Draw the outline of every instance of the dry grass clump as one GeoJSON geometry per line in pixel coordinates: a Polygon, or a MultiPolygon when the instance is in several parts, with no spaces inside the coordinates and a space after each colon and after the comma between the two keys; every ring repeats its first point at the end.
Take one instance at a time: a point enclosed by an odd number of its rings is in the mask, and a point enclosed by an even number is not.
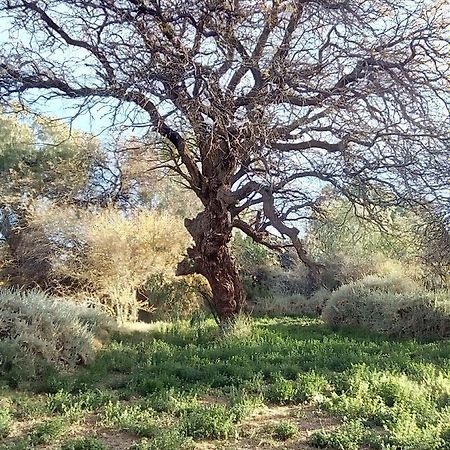
{"type": "Polygon", "coordinates": [[[35,290],[27,292],[5,289],[0,289],[0,374],[17,381],[26,378],[36,378],[47,368],[70,369],[76,366],[85,364],[92,358],[97,342],[104,339],[114,328],[113,321],[103,314],[99,312],[82,305],[76,305],[60,299],[51,297],[40,291],[35,290]]]}
{"type": "Polygon", "coordinates": [[[426,291],[420,288],[410,279],[398,276],[384,277],[371,276],[359,281],[345,285],[333,292],[323,310],[322,317],[326,323],[332,326],[360,327],[375,331],[398,336],[431,337],[450,337],[450,299],[448,291],[442,291],[437,293],[426,291]]]}

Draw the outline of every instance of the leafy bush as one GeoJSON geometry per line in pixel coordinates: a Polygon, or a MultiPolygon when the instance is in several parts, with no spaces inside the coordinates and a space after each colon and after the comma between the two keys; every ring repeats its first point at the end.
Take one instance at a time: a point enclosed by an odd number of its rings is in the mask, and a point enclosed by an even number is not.
{"type": "Polygon", "coordinates": [[[197,439],[225,439],[229,438],[235,434],[235,426],[232,415],[226,406],[219,404],[207,406],[197,406],[186,411],[182,418],[182,428],[187,436],[197,439]]]}
{"type": "Polygon", "coordinates": [[[236,232],[233,237],[232,244],[232,249],[238,265],[242,273],[248,274],[252,274],[255,267],[270,267],[276,265],[276,259],[273,252],[272,252],[266,247],[253,241],[250,237],[244,235],[240,232],[236,232]]]}
{"type": "Polygon", "coordinates": [[[250,303],[248,307],[252,315],[257,316],[266,316],[270,317],[296,315],[304,315],[306,310],[310,310],[306,306],[308,302],[305,296],[298,294],[299,295],[284,296],[278,295],[259,298],[251,303],[250,303]]]}
{"type": "Polygon", "coordinates": [[[298,434],[298,427],[294,424],[290,422],[286,421],[282,421],[273,426],[272,431],[273,436],[278,440],[285,441],[294,437],[298,434]]]}
{"type": "Polygon", "coordinates": [[[198,404],[195,395],[179,392],[172,388],[169,389],[158,391],[149,397],[146,402],[152,409],[160,413],[163,412],[178,415],[193,405],[198,404]]]}
{"type": "Polygon", "coordinates": [[[171,428],[173,429],[162,429],[151,439],[144,438],[137,444],[132,447],[132,450],[189,450],[194,448],[195,446],[191,438],[187,438],[180,430],[171,428]]]}
{"type": "Polygon", "coordinates": [[[59,414],[70,419],[78,419],[82,418],[84,414],[93,411],[99,407],[110,403],[113,399],[112,395],[106,391],[98,389],[94,390],[89,390],[77,393],[77,394],[70,393],[64,390],[60,390],[53,394],[48,394],[46,407],[53,413],[59,414]]]}
{"type": "Polygon", "coordinates": [[[96,439],[92,437],[83,437],[85,438],[74,439],[68,440],[63,443],[60,450],[107,450],[107,447],[102,443],[96,439]]]}
{"type": "Polygon", "coordinates": [[[0,439],[5,437],[8,436],[13,420],[11,414],[11,413],[8,407],[1,405],[0,406],[0,439]]]}
{"type": "Polygon", "coordinates": [[[99,312],[55,298],[50,297],[44,293],[36,290],[27,292],[0,289],[0,375],[6,376],[11,383],[15,383],[26,378],[34,378],[47,368],[71,368],[88,362],[93,356],[96,344],[96,338],[104,338],[113,328],[112,321],[99,312]]]}
{"type": "Polygon", "coordinates": [[[333,326],[361,327],[375,331],[399,336],[430,337],[445,337],[450,336],[450,300],[448,292],[432,293],[417,288],[414,283],[407,279],[395,277],[369,277],[361,281],[343,286],[333,293],[323,311],[322,316],[325,322],[333,326]]]}
{"type": "Polygon", "coordinates": [[[157,433],[158,425],[157,418],[154,411],[149,408],[144,408],[139,405],[125,405],[119,402],[109,402],[106,406],[104,412],[104,422],[108,425],[114,425],[123,430],[132,432],[143,437],[153,437],[157,433]]]}
{"type": "Polygon", "coordinates": [[[259,298],[249,304],[249,309],[252,315],[257,316],[266,316],[270,317],[285,316],[300,316],[319,317],[322,311],[331,294],[329,290],[325,288],[320,288],[309,297],[300,294],[288,295],[277,295],[259,298]]]}
{"type": "Polygon", "coordinates": [[[325,393],[329,387],[327,379],[313,371],[298,374],[295,380],[287,379],[281,376],[275,377],[274,382],[270,385],[268,387],[265,394],[265,398],[270,401],[279,404],[285,404],[305,402],[325,393]]]}
{"type": "Polygon", "coordinates": [[[36,425],[32,430],[29,436],[31,443],[35,445],[48,444],[52,443],[57,439],[64,433],[65,427],[65,423],[59,418],[55,419],[51,419],[44,422],[36,425]]]}
{"type": "Polygon", "coordinates": [[[367,431],[359,421],[352,421],[346,423],[334,431],[318,431],[312,434],[309,441],[312,446],[323,449],[358,450],[363,442],[365,442],[367,431]]]}

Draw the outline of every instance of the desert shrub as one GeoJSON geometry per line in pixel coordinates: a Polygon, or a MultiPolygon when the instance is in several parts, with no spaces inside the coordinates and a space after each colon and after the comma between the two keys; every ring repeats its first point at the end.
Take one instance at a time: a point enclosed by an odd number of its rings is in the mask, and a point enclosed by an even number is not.
{"type": "MultiPolygon", "coordinates": [[[[64,294],[83,298],[87,296],[100,303],[121,322],[128,320],[136,320],[138,309],[147,307],[148,303],[137,299],[137,289],[143,286],[151,274],[162,273],[174,274],[176,265],[189,242],[188,234],[180,220],[167,215],[147,210],[138,210],[132,214],[113,208],[80,210],[75,208],[59,207],[45,204],[35,209],[26,233],[17,252],[27,261],[43,259],[50,265],[49,275],[53,289],[60,288],[64,294]]],[[[39,278],[40,268],[35,266],[35,276],[39,278]]]]}
{"type": "MultiPolygon", "coordinates": [[[[284,297],[301,294],[302,295],[309,293],[309,283],[306,270],[298,261],[298,257],[294,257],[292,261],[288,264],[288,268],[284,267],[281,260],[283,255],[276,254],[265,247],[252,241],[251,238],[242,236],[239,232],[234,235],[232,243],[233,252],[236,258],[240,273],[242,277],[248,300],[252,302],[256,301],[262,298],[270,298],[278,296],[284,297]]],[[[286,257],[291,256],[286,251],[286,257]]]]}
{"type": "Polygon", "coordinates": [[[324,267],[321,273],[320,284],[330,290],[335,290],[345,284],[361,280],[370,276],[385,278],[385,277],[394,277],[407,279],[409,283],[413,280],[418,283],[423,274],[423,268],[412,259],[408,262],[402,261],[387,257],[380,252],[366,252],[360,249],[344,249],[346,248],[335,251],[337,252],[329,255],[321,255],[316,258],[324,267]]]}
{"type": "Polygon", "coordinates": [[[154,393],[146,399],[146,404],[154,410],[160,413],[165,412],[175,415],[179,415],[185,410],[198,403],[197,398],[193,395],[178,391],[172,388],[162,390],[154,393]]]}
{"type": "Polygon", "coordinates": [[[369,277],[361,281],[344,285],[332,294],[322,313],[322,317],[328,325],[337,326],[360,327],[397,336],[432,337],[445,337],[450,335],[450,300],[448,292],[433,293],[415,287],[414,283],[407,279],[392,277],[381,278],[369,277]]]}
{"type": "Polygon", "coordinates": [[[326,288],[322,287],[315,291],[311,297],[308,300],[307,307],[309,308],[305,311],[305,315],[316,316],[320,316],[324,308],[329,300],[331,296],[332,292],[326,288]]]}
{"type": "Polygon", "coordinates": [[[13,423],[13,419],[10,411],[8,407],[5,405],[0,404],[0,439],[5,437],[9,434],[11,427],[13,423]]]}
{"type": "Polygon", "coordinates": [[[252,302],[249,306],[252,315],[259,316],[265,316],[274,317],[279,316],[300,315],[304,314],[305,305],[307,301],[306,297],[299,295],[284,296],[279,295],[271,297],[262,297],[252,302]]]}
{"type": "Polygon", "coordinates": [[[351,255],[381,255],[385,258],[405,262],[414,258],[420,252],[420,245],[414,232],[416,226],[419,219],[417,215],[403,208],[397,207],[386,208],[375,211],[367,211],[364,207],[355,205],[346,199],[332,194],[322,203],[322,209],[326,215],[322,220],[312,221],[309,225],[307,236],[308,247],[313,256],[329,258],[342,252],[351,255]],[[368,219],[376,217],[377,223],[368,219]]]}
{"type": "Polygon", "coordinates": [[[235,434],[235,429],[234,418],[229,409],[225,405],[217,404],[208,406],[196,406],[186,411],[182,418],[181,423],[182,428],[185,434],[195,439],[227,439],[231,437],[235,434]]]}
{"type": "Polygon", "coordinates": [[[151,439],[144,438],[138,443],[131,447],[132,450],[189,450],[195,448],[195,445],[191,438],[185,437],[181,431],[175,428],[170,429],[162,429],[151,439]]]}
{"type": "Polygon", "coordinates": [[[195,313],[204,308],[204,302],[200,291],[205,284],[205,280],[201,276],[193,275],[182,277],[177,277],[173,274],[169,274],[162,272],[150,276],[145,285],[140,291],[141,294],[151,307],[152,310],[149,315],[152,320],[181,320],[191,318],[195,313]]]}
{"type": "Polygon", "coordinates": [[[107,450],[107,447],[102,443],[96,439],[92,437],[83,437],[85,438],[71,439],[66,441],[61,445],[61,450],[107,450]]]}
{"type": "Polygon", "coordinates": [[[450,213],[447,209],[446,215],[444,212],[426,215],[425,220],[417,227],[417,231],[422,247],[421,259],[424,267],[424,281],[426,286],[430,288],[443,287],[450,287],[450,213]]]}
{"type": "Polygon", "coordinates": [[[0,374],[8,377],[10,382],[16,382],[25,378],[35,378],[41,371],[50,368],[70,368],[88,362],[93,356],[97,338],[106,336],[112,329],[113,325],[112,321],[99,312],[91,311],[86,306],[72,304],[57,298],[50,297],[44,293],[36,290],[27,292],[23,292],[5,289],[0,289],[0,374]]]}
{"type": "Polygon", "coordinates": [[[272,427],[271,431],[273,436],[278,440],[285,441],[294,437],[298,434],[298,427],[294,423],[286,421],[281,421],[272,427]]]}
{"type": "Polygon", "coordinates": [[[422,282],[433,270],[431,262],[423,256],[434,246],[429,243],[434,242],[435,249],[431,252],[437,256],[441,269],[449,268],[448,252],[440,252],[436,245],[441,249],[448,243],[448,232],[442,227],[443,223],[434,221],[433,224],[439,223],[438,233],[425,232],[424,224],[430,220],[429,211],[424,218],[419,211],[412,211],[398,207],[391,207],[369,212],[362,207],[353,205],[346,199],[324,192],[324,200],[322,205],[323,217],[309,224],[306,237],[307,247],[312,256],[326,267],[322,274],[322,283],[332,290],[370,275],[386,276],[393,273],[405,274],[422,282]],[[433,239],[423,239],[424,234],[428,236],[433,235],[433,239]],[[369,219],[376,218],[376,222],[369,219]]]}
{"type": "Polygon", "coordinates": [[[371,291],[378,291],[388,293],[402,293],[413,292],[420,289],[420,288],[412,279],[397,273],[398,274],[394,274],[387,276],[368,276],[362,279],[359,284],[365,288],[371,291]]]}
{"type": "Polygon", "coordinates": [[[276,295],[258,298],[249,303],[249,309],[252,315],[257,316],[267,316],[271,317],[284,316],[302,316],[319,317],[332,292],[325,288],[320,288],[309,297],[300,294],[286,295],[276,295]]]}
{"type": "Polygon", "coordinates": [[[34,426],[30,433],[29,438],[31,444],[36,445],[48,444],[52,443],[57,439],[64,433],[65,429],[65,424],[60,418],[56,418],[45,421],[34,426]]]}
{"type": "Polygon", "coordinates": [[[224,339],[230,343],[237,342],[250,338],[252,335],[253,327],[253,323],[252,319],[249,315],[242,313],[236,317],[233,321],[226,322],[220,325],[221,331],[224,339]]]}
{"type": "Polygon", "coordinates": [[[309,443],[314,447],[324,449],[358,450],[361,446],[361,444],[366,442],[368,433],[360,421],[351,421],[344,424],[334,431],[321,430],[314,433],[310,436],[309,443]]]}
{"type": "Polygon", "coordinates": [[[253,241],[250,237],[244,235],[239,231],[234,234],[232,242],[232,249],[238,265],[243,273],[252,273],[254,267],[262,267],[266,266],[268,267],[276,265],[276,258],[273,252],[272,252],[266,247],[253,241]]]}
{"type": "Polygon", "coordinates": [[[231,413],[235,422],[238,423],[245,419],[247,417],[257,408],[263,405],[263,400],[262,395],[250,395],[244,390],[232,390],[230,398],[231,413]]]}
{"type": "Polygon", "coordinates": [[[319,259],[324,268],[321,274],[321,283],[329,289],[333,290],[341,286],[341,285],[356,281],[369,275],[375,274],[377,273],[377,269],[374,255],[355,255],[349,252],[345,252],[341,250],[332,255],[322,256],[319,259]]]}
{"type": "Polygon", "coordinates": [[[84,414],[93,411],[99,407],[112,402],[113,398],[107,391],[97,390],[88,390],[75,394],[70,393],[64,390],[60,390],[52,394],[49,394],[47,398],[47,409],[52,412],[63,416],[69,419],[78,419],[82,418],[84,414]]]}
{"type": "Polygon", "coordinates": [[[280,375],[276,376],[272,384],[267,386],[264,397],[269,401],[280,405],[306,402],[324,394],[328,391],[329,385],[326,379],[313,371],[298,374],[295,380],[287,379],[280,375]]]}
{"type": "Polygon", "coordinates": [[[271,274],[271,277],[269,281],[270,285],[270,289],[274,296],[280,295],[281,296],[303,295],[308,296],[311,292],[311,288],[307,270],[302,264],[298,264],[295,266],[288,270],[286,270],[280,267],[275,267],[271,274]]]}

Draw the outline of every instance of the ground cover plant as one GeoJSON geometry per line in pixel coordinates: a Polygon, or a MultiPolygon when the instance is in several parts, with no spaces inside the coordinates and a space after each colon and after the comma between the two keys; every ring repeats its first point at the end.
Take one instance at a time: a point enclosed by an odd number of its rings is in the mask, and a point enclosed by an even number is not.
{"type": "Polygon", "coordinates": [[[224,337],[213,322],[146,325],[139,331],[120,331],[90,364],[73,372],[53,374],[39,380],[23,381],[20,390],[11,388],[3,377],[0,410],[1,450],[38,449],[133,449],[140,450],[281,448],[286,449],[305,448],[407,450],[444,450],[450,448],[450,348],[447,342],[400,339],[354,330],[334,330],[316,319],[256,319],[247,333],[231,330],[224,337]]]}

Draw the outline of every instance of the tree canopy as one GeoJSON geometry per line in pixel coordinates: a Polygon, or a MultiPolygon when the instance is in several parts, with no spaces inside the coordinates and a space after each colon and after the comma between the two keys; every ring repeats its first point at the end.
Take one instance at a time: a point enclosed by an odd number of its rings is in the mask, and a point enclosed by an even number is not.
{"type": "Polygon", "coordinates": [[[448,203],[449,139],[447,122],[449,77],[446,30],[449,24],[446,1],[419,0],[414,2],[329,0],[227,0],[120,0],[0,0],[3,20],[11,24],[9,40],[0,51],[0,98],[18,100],[30,108],[56,96],[77,102],[79,115],[99,102],[109,104],[117,121],[134,108],[146,117],[140,124],[169,144],[169,149],[154,166],[174,171],[199,198],[205,210],[185,223],[195,242],[178,273],[199,272],[208,279],[219,316],[226,320],[238,313],[246,299],[228,244],[234,227],[272,248],[292,245],[315,279],[319,268],[306,253],[297,225],[316,216],[323,186],[329,186],[351,201],[374,213],[377,206],[448,203]],[[270,240],[270,233],[289,237],[290,245],[270,240]]]}

